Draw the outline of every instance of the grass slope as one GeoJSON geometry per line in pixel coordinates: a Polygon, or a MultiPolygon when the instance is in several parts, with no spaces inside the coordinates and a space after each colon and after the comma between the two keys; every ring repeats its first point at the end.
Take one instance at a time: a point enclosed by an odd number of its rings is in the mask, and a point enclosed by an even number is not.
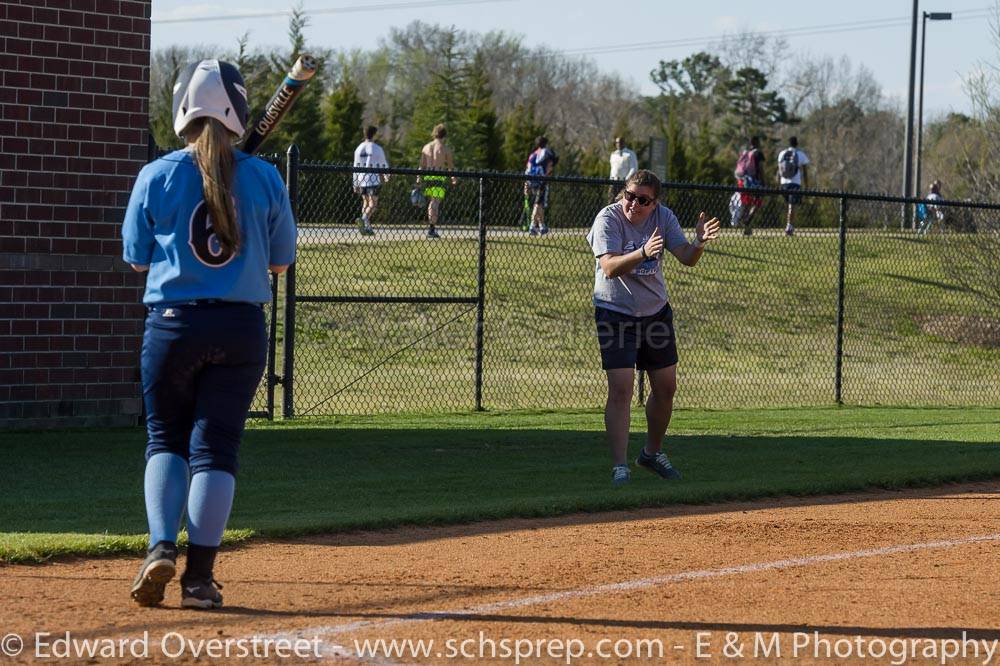
{"type": "MultiPolygon", "coordinates": [[[[668,259],[664,270],[675,313],[681,360],[680,406],[721,408],[828,405],[834,403],[838,240],[835,232],[807,232],[792,238],[766,231],[748,238],[727,229],[693,270],[668,259]]],[[[997,318],[969,292],[950,284],[941,266],[939,241],[896,232],[852,229],[848,235],[843,396],[847,405],[999,405],[1000,350],[960,344],[924,331],[920,322],[962,315],[997,318]]],[[[474,407],[475,307],[467,304],[301,303],[297,309],[296,410],[301,414],[392,412],[399,409],[463,411],[474,407]]],[[[593,261],[580,228],[534,239],[512,230],[491,232],[487,249],[483,404],[489,409],[597,408],[604,386],[593,330],[591,300],[593,261]]],[[[441,242],[429,243],[388,228],[366,243],[319,228],[301,248],[296,271],[300,295],[475,297],[477,250],[474,233],[447,229],[441,242]]]]}
{"type": "MultiPolygon", "coordinates": [[[[225,541],[232,543],[254,535],[281,536],[417,524],[455,523],[515,516],[535,516],[788,495],[847,492],[869,487],[893,488],[1000,477],[1000,409],[849,409],[678,411],[667,442],[671,458],[686,475],[680,483],[666,483],[638,469],[630,486],[612,489],[601,414],[593,411],[429,414],[365,416],[261,425],[247,431],[236,502],[225,541]]],[[[4,493],[0,495],[0,562],[34,561],[54,556],[141,552],[145,544],[145,521],[141,488],[143,432],[131,430],[7,433],[0,451],[0,469],[4,469],[4,493]]],[[[634,433],[631,450],[635,453],[643,438],[634,433]]],[[[642,415],[634,414],[634,426],[641,427],[642,415]]]]}

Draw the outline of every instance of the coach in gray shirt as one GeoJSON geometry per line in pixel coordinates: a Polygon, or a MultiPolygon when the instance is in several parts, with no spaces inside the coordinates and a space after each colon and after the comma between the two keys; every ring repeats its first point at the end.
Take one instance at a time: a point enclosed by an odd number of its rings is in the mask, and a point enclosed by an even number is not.
{"type": "Polygon", "coordinates": [[[640,170],[628,178],[618,200],[599,212],[587,237],[595,257],[594,305],[597,334],[608,382],[605,424],[614,462],[612,482],[617,486],[630,481],[627,451],[635,368],[643,370],[648,374],[652,390],[646,403],[647,441],[635,462],[666,479],[679,479],[680,475],[662,450],[662,441],[671,417],[673,397],[676,391],[676,365],[678,360],[672,317],[661,266],[664,248],[685,265],[694,266],[701,257],[704,245],[718,237],[720,224],[717,218],[706,221],[704,211],[699,215],[694,243],[688,243],[674,213],[658,201],[662,185],[656,175],[647,170],[640,170]]]}

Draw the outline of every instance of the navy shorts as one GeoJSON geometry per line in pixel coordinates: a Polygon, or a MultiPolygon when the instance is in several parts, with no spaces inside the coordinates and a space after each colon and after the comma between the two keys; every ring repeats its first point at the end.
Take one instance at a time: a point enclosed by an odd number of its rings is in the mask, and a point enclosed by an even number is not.
{"type": "Polygon", "coordinates": [[[381,188],[380,184],[376,186],[369,186],[360,188],[360,194],[363,196],[377,197],[379,194],[381,188]]]}
{"type": "Polygon", "coordinates": [[[248,412],[265,367],[267,340],[263,309],[258,305],[243,303],[212,303],[149,307],[141,355],[141,369],[148,438],[146,460],[159,453],[173,453],[188,461],[192,474],[205,470],[221,470],[235,475],[238,468],[238,452],[248,412]]]}
{"type": "Polygon", "coordinates": [[[781,190],[787,190],[787,193],[783,194],[785,201],[790,205],[797,205],[801,203],[801,195],[796,192],[802,187],[795,183],[787,183],[781,185],[781,190]]]}
{"type": "Polygon", "coordinates": [[[600,346],[603,369],[634,368],[647,371],[660,369],[674,365],[679,362],[674,331],[672,310],[668,302],[658,313],[645,317],[635,317],[599,307],[594,308],[598,341],[600,346]]]}

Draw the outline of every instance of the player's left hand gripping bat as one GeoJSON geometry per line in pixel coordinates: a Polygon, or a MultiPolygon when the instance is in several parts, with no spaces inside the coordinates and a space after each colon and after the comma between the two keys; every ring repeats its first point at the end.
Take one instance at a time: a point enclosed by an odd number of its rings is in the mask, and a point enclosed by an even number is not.
{"type": "Polygon", "coordinates": [[[293,103],[295,99],[301,92],[312,78],[317,69],[317,60],[310,55],[303,54],[299,57],[262,112],[255,120],[251,126],[242,148],[244,152],[251,154],[255,153],[293,103]]]}

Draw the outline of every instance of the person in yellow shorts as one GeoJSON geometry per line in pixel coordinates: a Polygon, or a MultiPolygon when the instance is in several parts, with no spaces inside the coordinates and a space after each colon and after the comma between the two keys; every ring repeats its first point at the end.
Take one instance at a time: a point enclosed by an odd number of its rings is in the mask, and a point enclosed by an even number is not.
{"type": "MultiPolygon", "coordinates": [[[[444,124],[439,124],[434,127],[432,134],[433,140],[422,148],[419,165],[419,169],[434,170],[454,170],[454,156],[452,151],[445,142],[447,132],[444,124]]],[[[439,217],[441,204],[445,197],[449,178],[441,175],[428,175],[416,178],[418,187],[423,183],[423,191],[428,200],[428,216],[429,226],[426,238],[433,239],[441,238],[436,229],[439,217]]],[[[451,177],[449,182],[453,185],[457,184],[457,178],[451,177]]]]}

